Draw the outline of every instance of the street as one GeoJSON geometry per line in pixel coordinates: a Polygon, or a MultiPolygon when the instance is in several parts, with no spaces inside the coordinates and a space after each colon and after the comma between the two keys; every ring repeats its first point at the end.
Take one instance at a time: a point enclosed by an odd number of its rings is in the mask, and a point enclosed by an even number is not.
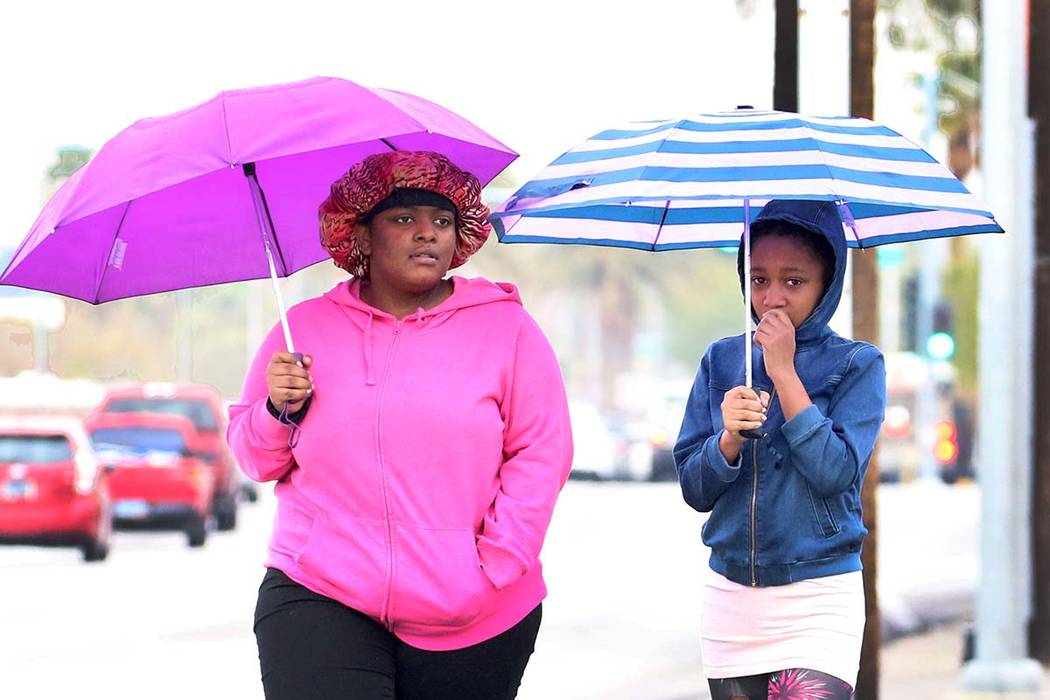
{"type": "MultiPolygon", "coordinates": [[[[0,672],[4,698],[35,700],[72,697],[249,699],[262,698],[251,619],[274,503],[267,486],[258,504],[242,506],[240,527],[233,533],[212,533],[204,549],[189,549],[180,533],[117,532],[109,561],[85,566],[74,550],[11,547],[0,549],[3,604],[0,608],[0,672]]],[[[519,697],[525,700],[581,700],[590,698],[669,700],[706,697],[699,651],[701,576],[707,552],[698,544],[701,518],[682,502],[676,484],[569,483],[561,497],[543,555],[549,590],[537,650],[527,670],[519,697]]],[[[977,569],[978,490],[972,485],[915,484],[880,489],[880,595],[897,634],[970,614],[977,569]]],[[[895,673],[884,657],[883,676],[895,673]]]]}

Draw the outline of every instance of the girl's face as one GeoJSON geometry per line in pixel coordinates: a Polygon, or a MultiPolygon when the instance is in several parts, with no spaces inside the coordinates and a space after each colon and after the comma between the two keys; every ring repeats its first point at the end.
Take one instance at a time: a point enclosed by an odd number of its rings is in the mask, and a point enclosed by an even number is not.
{"type": "Polygon", "coordinates": [[[417,294],[427,292],[442,280],[450,267],[456,244],[456,234],[454,214],[448,210],[432,206],[418,205],[391,208],[380,212],[358,231],[358,239],[362,252],[369,257],[369,276],[371,281],[406,293],[417,294]]]}
{"type": "Polygon", "coordinates": [[[773,309],[783,310],[797,329],[806,320],[819,303],[823,295],[824,269],[820,258],[807,246],[792,238],[770,234],[763,237],[753,244],[751,251],[751,265],[752,305],[759,319],[773,309]]]}

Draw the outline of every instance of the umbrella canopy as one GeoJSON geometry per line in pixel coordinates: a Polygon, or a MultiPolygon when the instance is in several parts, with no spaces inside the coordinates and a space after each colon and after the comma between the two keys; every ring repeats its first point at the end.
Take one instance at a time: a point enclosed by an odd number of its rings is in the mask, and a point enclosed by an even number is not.
{"type": "MultiPolygon", "coordinates": [[[[942,164],[895,131],[860,117],[808,117],[793,113],[742,108],[728,113],[701,115],[681,120],[638,122],[602,132],[562,155],[494,212],[494,226],[501,241],[616,246],[652,251],[745,245],[745,280],[750,276],[750,221],[759,208],[774,198],[836,201],[848,245],[857,248],[947,236],[1003,232],[992,216],[942,164]]],[[[745,284],[745,337],[751,333],[751,285],[745,284]]],[[[752,343],[744,342],[746,385],[752,386],[752,343]]]]}
{"type": "Polygon", "coordinates": [[[242,280],[284,276],[328,258],[319,241],[317,208],[334,180],[367,155],[388,150],[429,150],[441,153],[486,184],[518,155],[464,118],[426,100],[398,91],[364,87],[340,78],[316,78],[292,83],[224,92],[197,106],[165,116],[140,120],[114,137],[50,199],[0,279],[0,283],[51,292],[96,304],[116,299],[242,280]]]}
{"type": "Polygon", "coordinates": [[[838,201],[848,245],[858,248],[937,237],[1003,232],[992,216],[942,164],[895,131],[866,119],[843,117],[808,117],[792,113],[743,109],[732,112],[697,116],[675,121],[639,122],[601,132],[564,154],[510,197],[492,216],[501,242],[570,243],[625,247],[651,251],[739,245],[746,207],[755,212],[770,199],[809,199],[838,201]]]}

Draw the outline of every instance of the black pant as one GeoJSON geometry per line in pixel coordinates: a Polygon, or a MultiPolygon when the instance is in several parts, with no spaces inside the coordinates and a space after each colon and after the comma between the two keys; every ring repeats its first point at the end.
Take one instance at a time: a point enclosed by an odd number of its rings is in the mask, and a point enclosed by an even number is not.
{"type": "Polygon", "coordinates": [[[810,669],[794,668],[765,674],[725,679],[709,679],[709,685],[712,700],[853,700],[853,690],[845,681],[830,675],[810,669]]]}
{"type": "Polygon", "coordinates": [[[260,587],[254,627],[258,645],[263,685],[267,700],[370,700],[384,698],[403,700],[513,700],[534,646],[541,620],[541,605],[536,608],[517,625],[494,638],[466,648],[442,652],[425,651],[405,644],[370,617],[299,585],[277,569],[268,569],[260,587]]]}

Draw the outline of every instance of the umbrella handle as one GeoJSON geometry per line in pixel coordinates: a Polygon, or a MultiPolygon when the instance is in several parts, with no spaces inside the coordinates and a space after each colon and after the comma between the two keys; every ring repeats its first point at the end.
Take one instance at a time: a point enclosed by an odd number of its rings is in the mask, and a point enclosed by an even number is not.
{"type": "Polygon", "coordinates": [[[751,264],[750,217],[750,206],[748,197],[743,199],[744,226],[743,241],[744,245],[743,268],[743,282],[745,301],[745,331],[744,335],[745,357],[745,385],[750,389],[753,385],[752,352],[751,325],[752,321],[751,264]]]}
{"type": "MultiPolygon", "coordinates": [[[[750,210],[749,198],[745,198],[743,202],[744,222],[744,268],[743,281],[745,300],[745,331],[744,335],[745,353],[745,379],[746,387],[753,390],[752,345],[751,331],[752,319],[752,300],[750,275],[751,267],[750,210]]],[[[741,436],[750,439],[762,439],[767,435],[762,427],[740,431],[741,436]]],[[[756,399],[759,395],[755,390],[756,399]]]]}

